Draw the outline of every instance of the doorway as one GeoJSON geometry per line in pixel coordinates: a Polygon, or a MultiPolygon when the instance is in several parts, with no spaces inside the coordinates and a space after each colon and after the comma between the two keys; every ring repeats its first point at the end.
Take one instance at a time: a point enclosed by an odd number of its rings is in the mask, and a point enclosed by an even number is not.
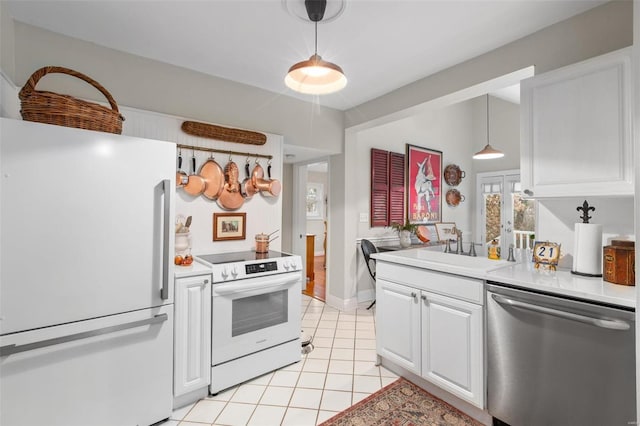
{"type": "Polygon", "coordinates": [[[306,284],[303,288],[303,294],[324,301],[326,300],[327,276],[327,258],[329,183],[328,161],[323,159],[305,164],[294,164],[294,197],[298,196],[294,201],[294,239],[293,246],[294,252],[303,258],[304,271],[306,284]]]}
{"type": "Polygon", "coordinates": [[[477,177],[477,214],[478,220],[477,229],[479,239],[485,246],[491,244],[494,240],[498,242],[504,258],[506,258],[509,248],[522,249],[531,248],[535,234],[535,201],[523,198],[522,196],[519,170],[508,170],[510,171],[479,173],[477,177]]]}

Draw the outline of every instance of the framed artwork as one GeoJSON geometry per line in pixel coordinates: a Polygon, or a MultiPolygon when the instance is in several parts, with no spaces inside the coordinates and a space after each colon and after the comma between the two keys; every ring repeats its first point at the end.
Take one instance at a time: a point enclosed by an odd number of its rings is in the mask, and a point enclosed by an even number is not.
{"type": "Polygon", "coordinates": [[[438,241],[445,241],[448,239],[457,239],[456,231],[456,227],[455,222],[440,222],[434,224],[437,236],[438,241]]]}
{"type": "Polygon", "coordinates": [[[440,222],[442,218],[442,152],[413,145],[407,144],[406,165],[405,173],[406,179],[407,220],[413,224],[420,224],[440,222]]]}
{"type": "Polygon", "coordinates": [[[323,219],[324,202],[323,187],[323,183],[307,182],[306,199],[306,217],[309,219],[323,219]]]}
{"type": "Polygon", "coordinates": [[[244,240],[246,237],[246,213],[213,213],[213,241],[240,240],[244,240]]]}

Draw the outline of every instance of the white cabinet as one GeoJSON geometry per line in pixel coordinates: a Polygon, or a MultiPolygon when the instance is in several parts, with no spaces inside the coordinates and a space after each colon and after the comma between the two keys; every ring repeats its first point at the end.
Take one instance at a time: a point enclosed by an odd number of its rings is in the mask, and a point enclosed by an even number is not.
{"type": "Polygon", "coordinates": [[[420,305],[418,301],[418,290],[402,285],[395,284],[378,278],[376,285],[376,301],[377,353],[385,358],[410,371],[417,374],[421,374],[420,337],[420,305]]]}
{"type": "Polygon", "coordinates": [[[535,197],[589,196],[620,196],[633,195],[633,155],[631,105],[632,87],[631,82],[630,47],[523,80],[521,84],[521,174],[523,193],[535,197]]]}
{"type": "Polygon", "coordinates": [[[377,353],[382,357],[418,375],[457,396],[479,407],[484,409],[483,311],[481,293],[484,284],[481,280],[442,273],[401,265],[377,261],[376,300],[377,353]]]}
{"type": "Polygon", "coordinates": [[[177,278],[175,284],[175,296],[174,371],[174,398],[207,387],[210,382],[211,352],[211,275],[200,275],[191,277],[177,278]]]}
{"type": "Polygon", "coordinates": [[[421,297],[422,351],[422,376],[437,385],[471,402],[480,407],[484,405],[483,366],[483,311],[482,306],[422,291],[421,297]]]}

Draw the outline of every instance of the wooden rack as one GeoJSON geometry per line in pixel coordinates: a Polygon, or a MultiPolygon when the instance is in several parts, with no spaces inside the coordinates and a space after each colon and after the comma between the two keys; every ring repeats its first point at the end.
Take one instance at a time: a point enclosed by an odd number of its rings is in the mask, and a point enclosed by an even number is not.
{"type": "Polygon", "coordinates": [[[177,144],[177,148],[183,148],[189,150],[195,150],[199,151],[221,153],[231,155],[241,156],[248,157],[265,158],[272,161],[273,155],[261,154],[253,153],[219,149],[204,147],[182,144],[177,144]]]}

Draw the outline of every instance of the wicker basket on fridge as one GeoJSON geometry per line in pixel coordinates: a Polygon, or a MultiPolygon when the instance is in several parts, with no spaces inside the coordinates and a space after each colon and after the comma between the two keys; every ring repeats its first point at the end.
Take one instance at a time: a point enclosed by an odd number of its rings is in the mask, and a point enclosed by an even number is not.
{"type": "Polygon", "coordinates": [[[116,102],[108,91],[101,85],[86,75],[67,68],[55,66],[46,66],[34,72],[19,93],[19,97],[21,101],[21,114],[24,120],[70,127],[121,134],[124,118],[119,112],[116,102]],[[81,100],[68,95],[64,95],[46,91],[35,90],[35,86],[42,77],[51,73],[58,73],[67,74],[78,78],[88,83],[100,91],[106,98],[111,108],[94,103],[81,100]]]}

